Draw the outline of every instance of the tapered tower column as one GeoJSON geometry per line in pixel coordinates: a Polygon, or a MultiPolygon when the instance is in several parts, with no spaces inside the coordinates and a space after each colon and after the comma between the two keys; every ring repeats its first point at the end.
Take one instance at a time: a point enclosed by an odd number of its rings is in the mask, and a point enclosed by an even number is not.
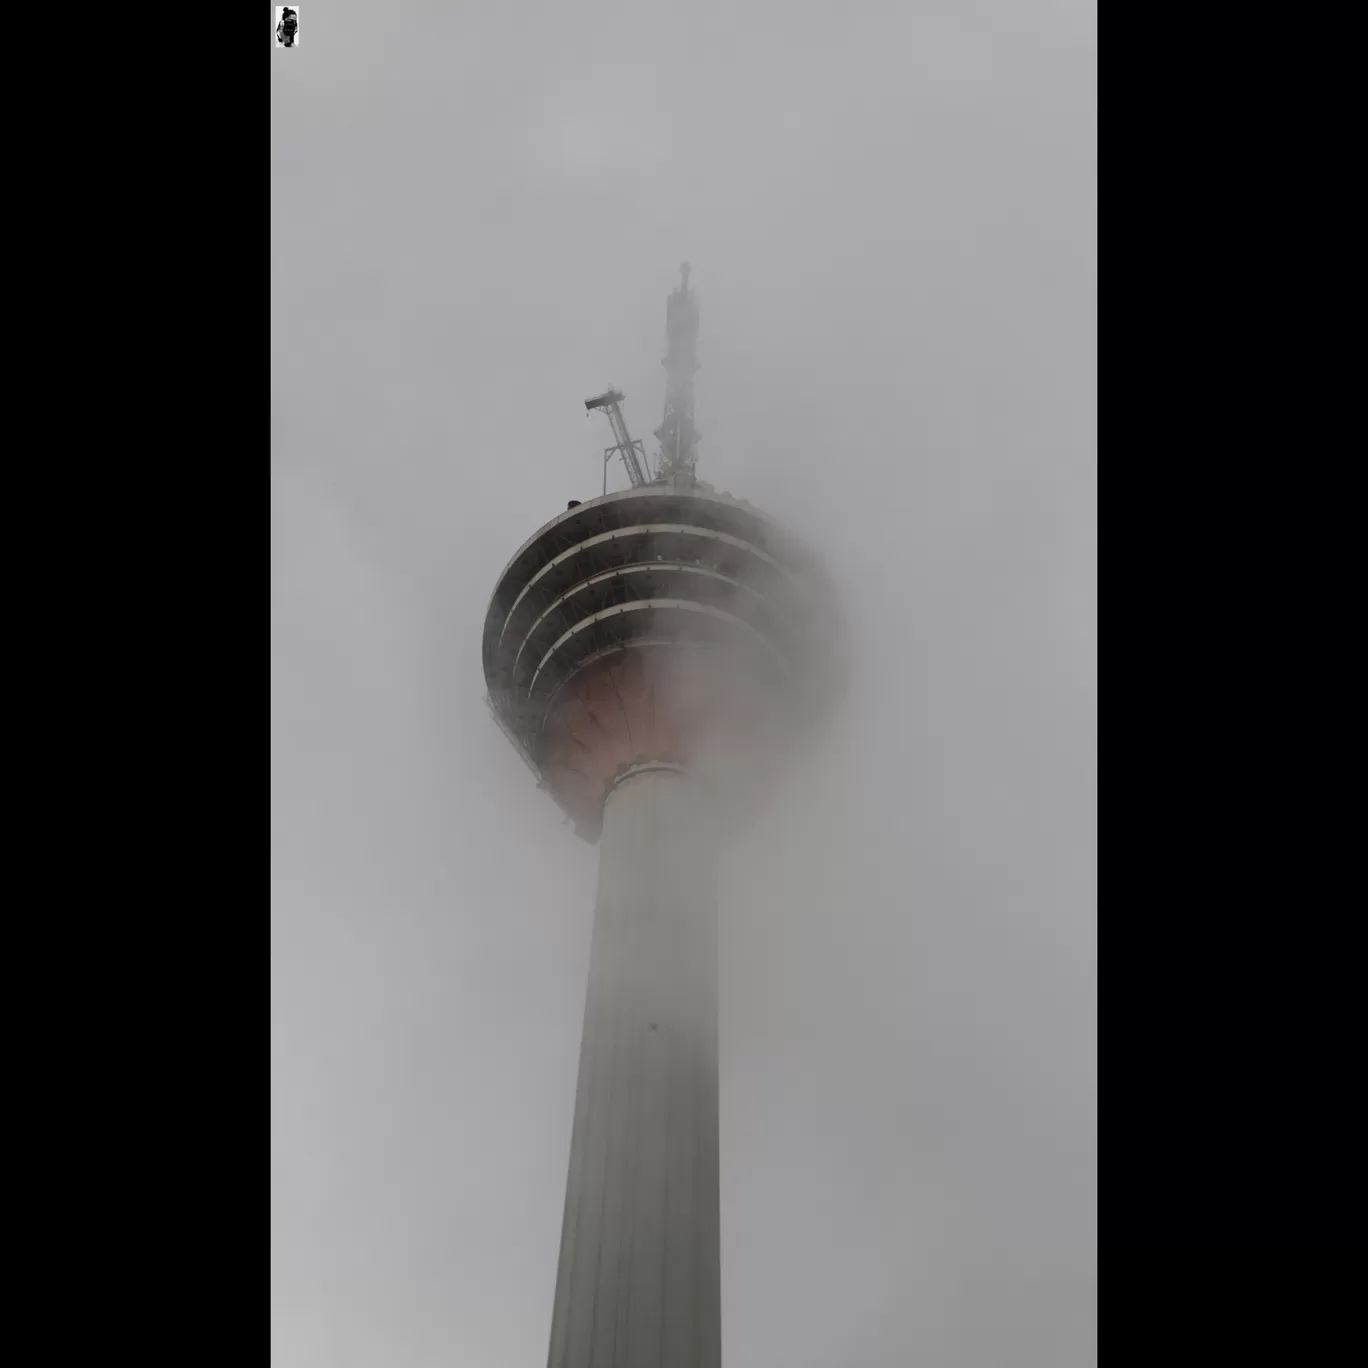
{"type": "Polygon", "coordinates": [[[598,896],[548,1368],[718,1368],[720,1364],[720,1289],[717,1095],[717,948],[715,836],[707,805],[678,767],[645,763],[619,777],[604,806],[598,896]]]}

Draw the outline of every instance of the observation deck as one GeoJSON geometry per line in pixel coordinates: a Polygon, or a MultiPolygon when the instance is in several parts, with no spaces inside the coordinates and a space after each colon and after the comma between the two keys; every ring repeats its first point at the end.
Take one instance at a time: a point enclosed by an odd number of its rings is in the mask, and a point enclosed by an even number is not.
{"type": "Polygon", "coordinates": [[[773,521],[746,502],[692,480],[679,477],[577,503],[543,526],[514,556],[498,580],[484,625],[483,662],[491,709],[514,745],[586,839],[596,838],[604,798],[621,772],[644,761],[686,765],[724,713],[734,732],[798,719],[833,663],[831,591],[817,562],[773,521]]]}

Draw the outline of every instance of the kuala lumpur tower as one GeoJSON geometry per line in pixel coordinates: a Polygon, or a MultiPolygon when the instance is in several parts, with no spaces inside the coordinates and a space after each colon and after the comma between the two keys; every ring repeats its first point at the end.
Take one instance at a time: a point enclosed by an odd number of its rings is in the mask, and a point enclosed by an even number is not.
{"type": "Polygon", "coordinates": [[[599,882],[547,1368],[721,1368],[716,853],[720,839],[762,794],[829,700],[839,655],[832,645],[837,620],[828,583],[814,558],[752,505],[697,481],[693,393],[699,313],[687,266],[667,305],[666,400],[654,470],[629,433],[614,389],[585,402],[608,416],[616,442],[604,454],[623,461],[630,488],[570,504],[526,541],[499,577],[484,625],[483,662],[491,710],[511,742],[584,839],[599,842],[599,882]]]}

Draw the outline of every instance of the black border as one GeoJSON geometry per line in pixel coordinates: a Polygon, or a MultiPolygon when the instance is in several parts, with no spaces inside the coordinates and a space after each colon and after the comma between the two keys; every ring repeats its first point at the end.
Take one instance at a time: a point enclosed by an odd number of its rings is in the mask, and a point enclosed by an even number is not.
{"type": "Polygon", "coordinates": [[[40,1065],[42,1136],[29,1228],[53,1258],[31,1262],[45,1307],[40,1343],[57,1330],[55,1358],[119,1357],[242,1364],[269,1358],[268,1318],[252,1309],[253,1289],[266,1284],[265,1087],[260,1075],[269,1048],[268,857],[255,854],[269,730],[261,620],[268,584],[270,424],[270,61],[277,55],[261,8],[194,8],[66,14],[46,50],[36,39],[30,55],[79,110],[67,154],[51,145],[54,196],[42,210],[69,248],[47,279],[65,308],[45,310],[62,391],[41,402],[42,429],[61,422],[62,438],[40,443],[42,498],[25,501],[49,551],[40,580],[63,608],[47,619],[43,701],[34,779],[51,794],[27,862],[44,909],[38,943],[10,960],[45,978],[40,1020],[61,1024],[40,1065]]]}

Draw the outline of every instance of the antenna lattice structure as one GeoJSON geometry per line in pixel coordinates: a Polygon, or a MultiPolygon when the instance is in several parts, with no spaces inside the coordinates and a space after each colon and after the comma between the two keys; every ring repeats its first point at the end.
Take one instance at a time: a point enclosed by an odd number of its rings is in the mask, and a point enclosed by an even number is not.
{"type": "Polygon", "coordinates": [[[661,444],[657,477],[667,479],[675,475],[693,479],[699,435],[694,425],[694,378],[697,372],[696,347],[699,324],[698,298],[689,288],[690,265],[686,262],[680,266],[681,284],[669,297],[667,303],[667,353],[663,361],[667,374],[667,382],[663,421],[654,434],[661,444]]]}

